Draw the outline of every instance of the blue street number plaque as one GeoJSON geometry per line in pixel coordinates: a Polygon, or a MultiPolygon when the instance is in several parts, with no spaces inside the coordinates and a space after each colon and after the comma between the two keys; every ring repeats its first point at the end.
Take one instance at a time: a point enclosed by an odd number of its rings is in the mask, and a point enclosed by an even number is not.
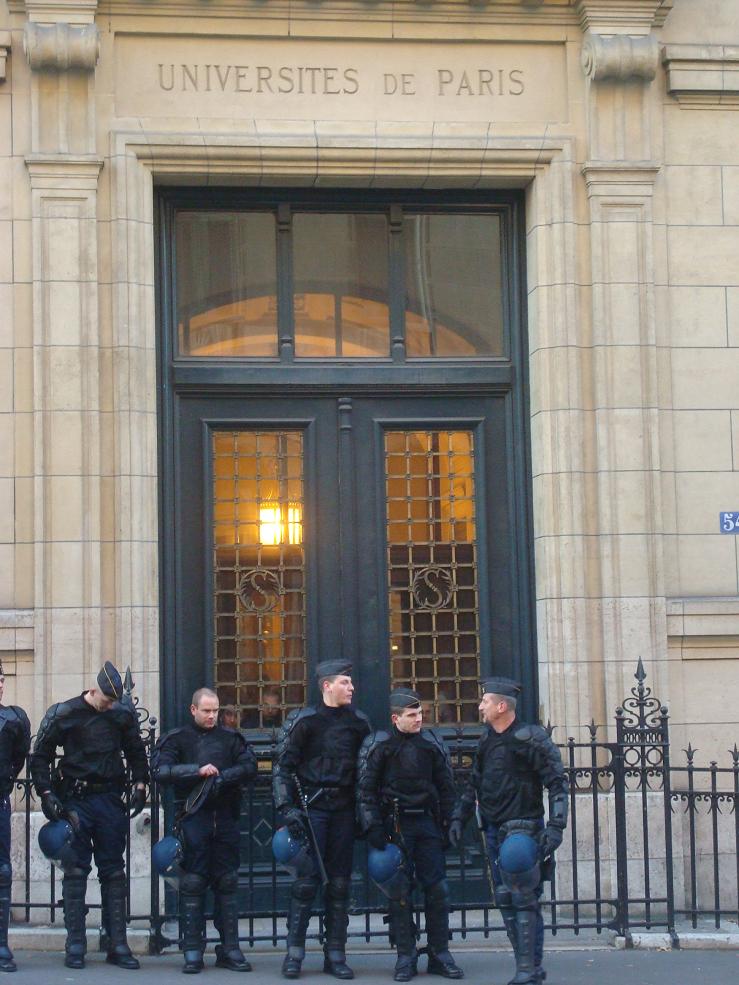
{"type": "Polygon", "coordinates": [[[739,511],[734,511],[730,512],[720,512],[720,529],[722,533],[739,535],[739,511]]]}

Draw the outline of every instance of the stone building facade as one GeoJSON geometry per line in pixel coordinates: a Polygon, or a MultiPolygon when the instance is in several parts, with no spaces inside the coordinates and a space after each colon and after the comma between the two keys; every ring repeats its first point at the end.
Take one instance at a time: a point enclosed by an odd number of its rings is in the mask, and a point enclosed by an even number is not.
{"type": "MultiPolygon", "coordinates": [[[[180,576],[176,530],[167,553],[176,456],[167,434],[179,405],[166,403],[171,379],[187,390],[187,359],[171,378],[161,342],[167,264],[158,215],[163,193],[188,187],[190,208],[205,192],[247,190],[252,204],[282,188],[317,195],[390,196],[423,194],[425,203],[512,196],[522,215],[521,325],[526,357],[515,381],[524,422],[516,497],[530,504],[518,529],[522,580],[531,569],[530,639],[541,714],[571,732],[591,719],[608,724],[641,655],[654,688],[693,745],[718,757],[735,739],[739,688],[739,537],[721,529],[739,519],[739,10],[734,0],[490,0],[483,2],[216,0],[3,0],[0,9],[0,649],[11,699],[26,706],[36,727],[47,704],[79,691],[105,657],[132,668],[139,697],[154,712],[176,688],[178,639],[173,597],[180,576]]],[[[425,384],[428,398],[445,389],[432,366],[425,384]]],[[[328,367],[338,387],[345,361],[328,367]]]]}

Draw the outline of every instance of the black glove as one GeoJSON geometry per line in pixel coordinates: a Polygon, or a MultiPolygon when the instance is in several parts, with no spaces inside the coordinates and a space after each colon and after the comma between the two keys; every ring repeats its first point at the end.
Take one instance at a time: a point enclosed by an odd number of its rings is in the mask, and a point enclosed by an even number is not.
{"type": "Polygon", "coordinates": [[[463,833],[463,826],[462,821],[458,819],[453,819],[449,825],[447,835],[449,843],[452,848],[457,848],[462,839],[463,833]]]}
{"type": "Polygon", "coordinates": [[[302,813],[298,809],[293,807],[283,812],[283,816],[287,827],[291,836],[295,838],[299,838],[304,836],[305,832],[302,813]]]}
{"type": "Polygon", "coordinates": [[[130,801],[131,810],[130,813],[130,818],[134,818],[143,811],[146,803],[146,789],[144,788],[135,787],[132,793],[130,801]]]}
{"type": "Polygon", "coordinates": [[[563,839],[563,832],[560,828],[547,825],[545,828],[541,838],[541,850],[542,858],[546,859],[554,854],[561,844],[563,839]]]}
{"type": "Polygon", "coordinates": [[[63,802],[51,791],[47,791],[41,794],[41,809],[46,818],[50,821],[57,821],[63,818],[65,812],[63,802]]]}
{"type": "Polygon", "coordinates": [[[386,847],[388,843],[387,837],[381,825],[373,825],[368,829],[366,837],[369,845],[376,850],[383,851],[386,847]]]}
{"type": "Polygon", "coordinates": [[[224,781],[222,776],[219,774],[212,777],[212,782],[205,803],[210,806],[214,805],[224,785],[224,781]]]}

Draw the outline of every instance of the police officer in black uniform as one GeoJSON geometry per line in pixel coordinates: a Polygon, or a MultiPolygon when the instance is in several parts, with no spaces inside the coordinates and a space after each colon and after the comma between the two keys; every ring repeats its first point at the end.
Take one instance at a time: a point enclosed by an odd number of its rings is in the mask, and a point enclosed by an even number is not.
{"type": "Polygon", "coordinates": [[[15,781],[25,762],[30,746],[30,723],[25,711],[18,706],[5,706],[1,704],[5,683],[4,672],[0,661],[0,972],[13,972],[17,968],[8,945],[8,935],[12,882],[12,871],[10,858],[11,840],[11,811],[10,796],[15,781]]]}
{"type": "Polygon", "coordinates": [[[176,827],[183,843],[184,855],[181,865],[184,873],[180,882],[180,903],[184,973],[193,974],[202,971],[205,930],[204,895],[209,884],[213,889],[215,901],[214,922],[222,943],[216,946],[216,966],[234,971],[249,972],[251,967],[239,947],[238,922],[238,874],[240,855],[239,815],[243,786],[257,776],[257,761],[241,732],[218,724],[219,699],[213,690],[202,688],[193,693],[191,708],[192,721],[160,738],[153,758],[153,775],[161,785],[173,784],[180,811],[176,827]]]}
{"type": "Polygon", "coordinates": [[[124,695],[121,676],[111,662],[106,662],[97,676],[97,686],[72,699],[51,706],[42,721],[30,760],[30,772],[45,815],[52,822],[64,818],[72,820],[75,831],[73,846],[76,863],[64,868],[63,883],[64,920],[67,932],[65,966],[82,969],[86,952],[85,907],[86,886],[93,852],[101,886],[102,914],[109,941],[108,962],[128,970],[140,967],[128,947],[126,937],[126,884],[124,862],[128,821],[124,799],[126,776],[122,753],[128,765],[134,785],[131,816],[138,814],[145,807],[148,770],[146,753],[139,731],[138,721],[132,709],[119,703],[124,695]],[[52,769],[57,747],[63,747],[63,754],[52,780],[52,769]]]}
{"type": "MultiPolygon", "coordinates": [[[[371,729],[367,716],[353,707],[352,664],[344,660],[319,662],[317,672],[321,698],[317,705],[296,710],[290,713],[279,733],[273,775],[273,794],[275,803],[292,835],[305,839],[308,817],[317,843],[327,878],[325,889],[325,971],[341,979],[354,978],[353,972],[345,961],[349,898],[355,829],[355,790],[358,750],[371,729]]],[[[313,903],[320,881],[318,861],[313,875],[297,879],[292,883],[287,938],[288,951],[281,968],[284,978],[298,978],[305,953],[305,938],[313,903]]]]}
{"type": "Polygon", "coordinates": [[[554,853],[561,843],[567,822],[568,804],[567,782],[559,751],[544,728],[521,722],[516,713],[516,703],[522,687],[516,682],[502,676],[483,681],[480,712],[486,727],[478,745],[470,779],[463,793],[450,828],[450,839],[454,845],[461,839],[463,826],[478,802],[485,831],[496,897],[516,959],[516,974],[508,985],[540,985],[546,976],[542,968],[543,944],[543,922],[539,903],[544,880],[551,877],[554,853]],[[543,790],[548,789],[549,809],[548,822],[544,823],[543,790]]]}
{"type": "Polygon", "coordinates": [[[457,799],[450,759],[441,735],[433,728],[422,729],[421,695],[409,688],[398,688],[390,694],[392,730],[372,733],[363,743],[359,758],[358,809],[360,822],[371,847],[382,850],[391,839],[403,852],[408,879],[395,884],[389,905],[391,928],[398,954],[394,976],[395,981],[409,981],[417,971],[416,931],[413,923],[411,895],[414,874],[424,890],[428,961],[428,972],[452,979],[463,978],[463,973],[449,952],[449,891],[446,879],[445,856],[446,834],[457,799]]]}

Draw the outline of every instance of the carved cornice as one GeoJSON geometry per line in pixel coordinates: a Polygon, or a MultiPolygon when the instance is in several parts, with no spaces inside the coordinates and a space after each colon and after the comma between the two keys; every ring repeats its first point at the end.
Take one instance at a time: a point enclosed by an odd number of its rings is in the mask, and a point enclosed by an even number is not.
{"type": "Polygon", "coordinates": [[[103,160],[94,155],[44,154],[34,154],[26,157],[25,161],[31,181],[32,189],[55,189],[62,188],[84,192],[96,190],[99,173],[103,166],[103,160]]]}
{"type": "Polygon", "coordinates": [[[654,184],[661,170],[660,165],[653,161],[626,162],[622,161],[587,161],[582,168],[582,173],[586,183],[589,197],[642,198],[650,198],[653,194],[654,184]]]}
{"type": "Polygon", "coordinates": [[[6,80],[6,64],[11,48],[11,35],[9,31],[0,31],[0,83],[6,80]]]}
{"type": "Polygon", "coordinates": [[[674,0],[576,0],[576,6],[583,30],[604,34],[621,34],[648,35],[653,27],[662,27],[673,5],[674,0]]]}
{"type": "Polygon", "coordinates": [[[24,49],[31,69],[38,71],[61,71],[74,70],[91,72],[95,68],[99,54],[99,33],[95,24],[72,24],[66,23],[42,24],[35,22],[27,22],[24,32],[24,49]]]}
{"type": "Polygon", "coordinates": [[[656,77],[659,61],[659,46],[657,40],[651,35],[640,37],[621,35],[604,36],[588,31],[583,46],[581,56],[581,65],[586,76],[595,82],[606,81],[623,82],[633,80],[640,80],[650,82],[656,77]]]}

